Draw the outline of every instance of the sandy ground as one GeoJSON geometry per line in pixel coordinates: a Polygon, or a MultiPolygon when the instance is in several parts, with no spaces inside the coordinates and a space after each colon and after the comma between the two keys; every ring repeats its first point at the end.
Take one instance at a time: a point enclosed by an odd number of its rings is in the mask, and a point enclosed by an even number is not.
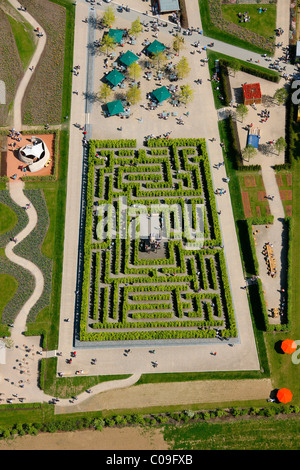
{"type": "Polygon", "coordinates": [[[24,436],[15,438],[10,440],[0,441],[0,451],[5,450],[167,450],[169,445],[164,441],[162,431],[158,429],[132,428],[125,428],[121,429],[105,429],[101,431],[88,430],[71,432],[64,432],[51,434],[47,433],[42,433],[36,436],[24,436]]]}
{"type": "Polygon", "coordinates": [[[263,102],[262,104],[257,104],[255,109],[251,106],[247,106],[248,113],[244,120],[236,119],[240,143],[242,150],[247,144],[248,131],[244,129],[247,125],[252,123],[254,128],[260,129],[260,148],[255,157],[245,164],[258,165],[271,165],[284,163],[284,152],[279,155],[274,149],[272,145],[268,144],[269,141],[276,140],[280,137],[285,135],[285,119],[278,119],[278,115],[285,116],[285,106],[275,104],[272,99],[276,90],[284,87],[285,81],[282,79],[279,84],[268,81],[258,77],[254,77],[243,72],[237,72],[234,76],[230,75],[230,84],[232,96],[234,103],[234,107],[231,111],[235,111],[235,106],[243,102],[242,95],[242,84],[247,83],[260,83],[263,102]],[[266,109],[270,112],[270,117],[267,122],[263,122],[260,113],[266,109]]]}
{"type": "MultiPolygon", "coordinates": [[[[131,138],[135,136],[139,145],[143,144],[145,136],[151,134],[158,136],[171,131],[177,138],[184,137],[198,137],[201,118],[199,118],[199,102],[201,98],[202,87],[195,82],[196,78],[203,78],[205,63],[200,60],[205,58],[204,52],[192,54],[195,50],[186,39],[183,49],[178,56],[172,52],[172,42],[174,38],[166,28],[160,27],[157,38],[151,29],[147,32],[145,28],[136,40],[136,44],[131,44],[130,39],[126,41],[124,47],[117,45],[114,52],[117,59],[123,53],[129,50],[136,54],[141,54],[138,62],[143,72],[139,80],[141,84],[141,101],[130,108],[131,115],[129,119],[122,119],[118,116],[104,117],[103,112],[104,102],[97,100],[93,103],[93,111],[90,117],[90,122],[92,126],[92,138],[99,139],[105,135],[107,139],[116,138],[116,131],[120,138],[131,138]],[[190,70],[188,77],[174,82],[170,82],[168,73],[160,80],[156,79],[157,69],[151,69],[153,76],[149,81],[145,75],[149,70],[145,65],[148,58],[144,51],[144,40],[152,42],[156,39],[170,48],[167,64],[176,65],[183,56],[187,59],[190,70]],[[165,101],[156,109],[152,110],[148,109],[149,100],[147,94],[162,86],[168,87],[172,85],[177,87],[177,92],[172,93],[174,99],[180,91],[180,86],[188,84],[194,91],[194,99],[186,108],[183,104],[175,107],[169,99],[165,101]],[[169,117],[165,119],[159,118],[159,114],[163,112],[169,113],[169,117]],[[178,125],[178,117],[183,119],[184,125],[178,125]],[[116,130],[122,125],[122,133],[116,130]],[[189,111],[189,118],[185,115],[189,111]]],[[[103,67],[106,56],[97,49],[95,58],[94,81],[94,92],[98,92],[106,74],[113,70],[115,59],[108,59],[108,68],[103,67]]],[[[108,102],[125,98],[131,82],[126,71],[122,71],[125,77],[125,89],[118,88],[109,96],[108,102]]],[[[115,28],[130,29],[133,16],[122,16],[116,23],[115,28]]],[[[105,30],[96,33],[96,39],[101,41],[105,30]]],[[[201,36],[195,36],[195,42],[201,36]]],[[[140,21],[146,21],[143,16],[140,21]]]]}
{"type": "Polygon", "coordinates": [[[135,409],[148,407],[180,405],[186,406],[196,403],[215,403],[245,400],[259,400],[268,398],[272,390],[272,382],[268,379],[256,379],[251,380],[235,380],[199,381],[168,383],[146,384],[132,386],[125,389],[112,390],[95,395],[81,403],[72,407],[66,406],[56,406],[55,413],[59,414],[90,411],[95,410],[119,410],[132,408],[133,404],[135,409]]]}

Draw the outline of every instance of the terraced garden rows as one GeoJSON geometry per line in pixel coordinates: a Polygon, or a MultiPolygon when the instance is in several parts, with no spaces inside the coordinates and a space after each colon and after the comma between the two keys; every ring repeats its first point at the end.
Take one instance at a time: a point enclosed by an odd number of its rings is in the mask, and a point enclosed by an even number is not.
{"type": "Polygon", "coordinates": [[[80,335],[81,341],[105,341],[138,340],[188,339],[214,337],[218,329],[223,336],[236,336],[235,320],[222,243],[208,158],[204,139],[162,139],[148,141],[146,148],[137,149],[135,140],[113,141],[90,141],[90,146],[86,196],[85,232],[80,335]],[[154,228],[159,238],[159,245],[147,251],[154,221],[154,228]],[[133,225],[143,231],[148,223],[150,227],[146,234],[137,233],[134,237],[130,235],[133,225]],[[185,211],[186,206],[190,207],[190,219],[185,211]],[[170,207],[175,208],[173,212],[168,212],[170,207]],[[122,203],[126,199],[126,210],[122,203]],[[167,236],[163,231],[167,227],[167,236]]]}

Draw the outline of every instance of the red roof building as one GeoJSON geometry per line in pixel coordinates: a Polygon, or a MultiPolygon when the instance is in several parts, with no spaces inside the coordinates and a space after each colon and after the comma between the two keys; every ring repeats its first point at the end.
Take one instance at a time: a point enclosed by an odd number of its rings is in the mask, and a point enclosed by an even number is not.
{"type": "Polygon", "coordinates": [[[262,99],[261,89],[259,83],[255,83],[253,84],[244,84],[243,87],[243,94],[244,104],[246,105],[253,104],[253,103],[257,104],[261,103],[262,99]]]}

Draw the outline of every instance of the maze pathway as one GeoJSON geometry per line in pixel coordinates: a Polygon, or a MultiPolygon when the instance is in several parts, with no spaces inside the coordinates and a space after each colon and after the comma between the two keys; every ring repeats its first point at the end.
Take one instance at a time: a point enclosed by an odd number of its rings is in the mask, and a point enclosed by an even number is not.
{"type": "Polygon", "coordinates": [[[228,281],[209,163],[204,139],[161,139],[148,141],[146,148],[137,149],[135,140],[111,141],[89,141],[90,149],[86,191],[85,231],[80,334],[80,341],[99,341],[109,344],[120,341],[171,340],[188,341],[216,336],[233,337],[237,335],[230,289],[228,281]]]}

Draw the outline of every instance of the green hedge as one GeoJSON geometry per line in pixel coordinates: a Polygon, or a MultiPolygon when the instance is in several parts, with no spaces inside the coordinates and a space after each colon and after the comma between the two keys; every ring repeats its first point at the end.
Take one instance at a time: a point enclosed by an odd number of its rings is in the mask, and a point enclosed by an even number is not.
{"type": "MultiPolygon", "coordinates": [[[[222,335],[232,337],[237,335],[229,283],[227,278],[224,254],[220,249],[221,235],[208,157],[204,139],[159,139],[147,141],[153,156],[147,157],[146,152],[126,150],[135,145],[135,141],[90,141],[89,159],[86,192],[86,211],[80,330],[80,340],[85,341],[103,341],[120,340],[215,337],[213,326],[225,326],[222,335]],[[166,205],[177,201],[183,204],[182,196],[199,195],[193,202],[202,203],[204,198],[206,203],[205,226],[205,246],[200,250],[196,247],[190,250],[184,248],[178,240],[169,241],[167,255],[164,259],[150,260],[139,260],[139,240],[134,241],[132,254],[134,261],[134,267],[130,266],[131,245],[128,238],[122,242],[117,238],[111,246],[111,235],[107,240],[95,243],[91,238],[93,223],[92,209],[95,196],[102,198],[104,177],[108,173],[108,184],[105,189],[105,202],[112,202],[115,195],[127,195],[128,204],[143,205],[143,212],[147,211],[147,205],[158,204],[160,196],[164,196],[166,205]],[[196,256],[203,267],[203,255],[214,255],[219,269],[212,272],[213,288],[220,287],[220,299],[218,293],[211,294],[198,293],[195,298],[198,316],[203,317],[200,299],[207,299],[206,320],[184,320],[184,314],[188,318],[193,316],[190,312],[183,311],[190,308],[190,302],[182,302],[180,291],[185,288],[184,284],[189,283],[194,290],[200,288],[194,262],[189,256],[196,256]],[[148,318],[169,318],[169,312],[148,312],[152,310],[162,310],[162,304],[146,304],[140,307],[148,311],[130,314],[135,321],[127,321],[127,311],[137,309],[126,301],[131,288],[134,292],[173,291],[176,301],[176,315],[179,320],[143,321],[148,318]],[[150,199],[147,191],[141,191],[137,182],[123,183],[123,172],[138,175],[144,171],[151,175],[155,171],[160,170],[162,164],[169,185],[171,180],[170,164],[167,149],[175,168],[184,170],[178,183],[179,187],[175,190],[160,190],[160,185],[152,190],[150,199]],[[92,300],[98,296],[98,292],[90,292],[91,283],[98,283],[100,261],[91,269],[91,250],[103,250],[102,268],[101,274],[105,287],[102,306],[101,321],[96,321],[97,307],[90,307],[92,300]],[[182,190],[182,180],[193,171],[194,183],[197,189],[182,190]],[[114,164],[118,164],[117,187],[120,193],[114,191],[113,180],[114,164]],[[107,309],[109,295],[112,302],[111,318],[109,322],[107,309]],[[178,274],[177,278],[183,285],[174,285],[174,279],[171,274],[178,274]],[[120,263],[123,267],[125,276],[118,278],[120,263]],[[95,171],[98,176],[98,182],[95,189],[94,180],[95,171]],[[89,324],[89,313],[92,309],[93,321],[89,324]],[[88,332],[88,327],[94,330],[99,329],[103,330],[94,333],[88,332]],[[126,148],[118,151],[118,157],[112,149],[119,149],[126,148]],[[126,287],[132,282],[136,283],[134,287],[126,287]],[[125,328],[129,331],[115,331],[125,328]],[[211,301],[216,305],[212,310],[211,301]],[[226,320],[220,319],[223,313],[226,320]],[[149,331],[140,331],[146,327],[149,331]]],[[[208,285],[204,268],[200,278],[203,287],[208,285]]],[[[195,227],[196,215],[194,210],[193,221],[195,227]]]]}

